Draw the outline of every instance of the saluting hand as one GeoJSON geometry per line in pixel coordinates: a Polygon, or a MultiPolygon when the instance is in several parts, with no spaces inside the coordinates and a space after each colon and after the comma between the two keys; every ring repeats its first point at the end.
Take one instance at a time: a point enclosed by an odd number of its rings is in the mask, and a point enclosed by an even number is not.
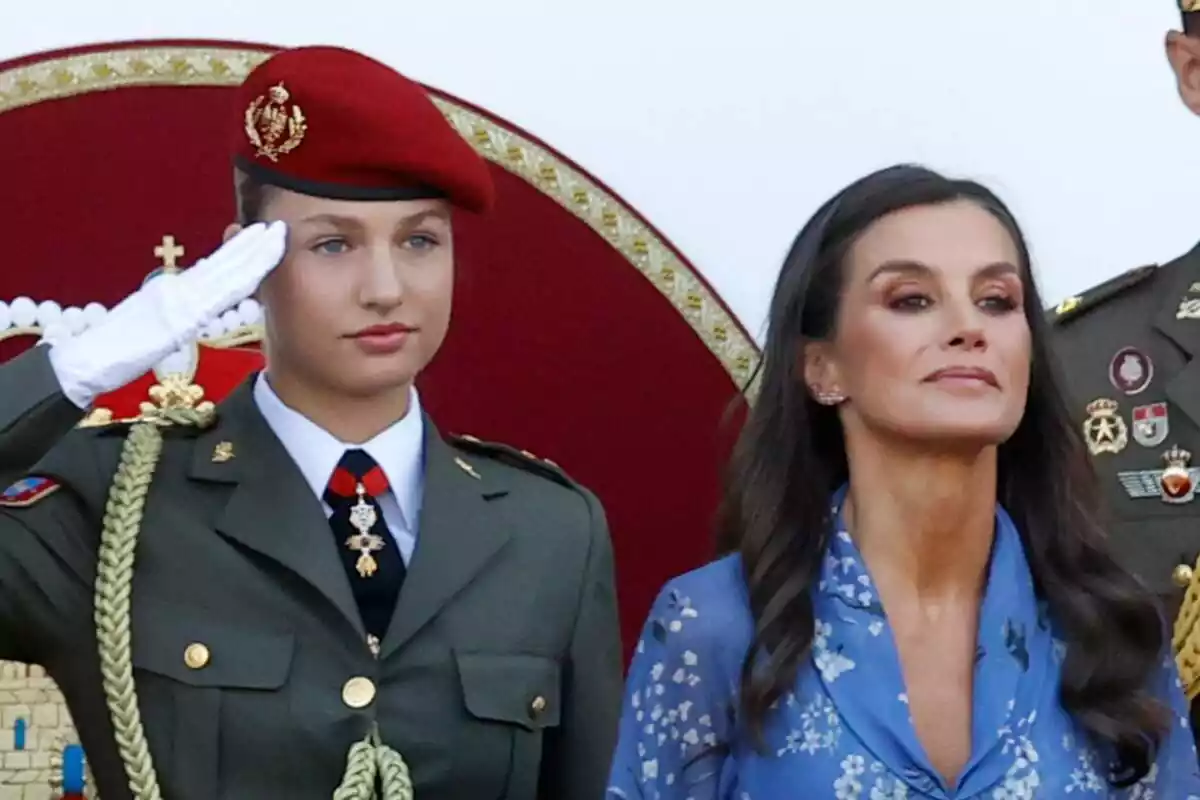
{"type": "Polygon", "coordinates": [[[80,408],[88,408],[97,396],[121,387],[143,375],[159,361],[195,339],[205,324],[253,294],[266,276],[281,262],[286,248],[286,226],[282,221],[269,224],[259,223],[244,228],[213,253],[180,273],[165,274],[153,279],[110,311],[100,323],[69,339],[51,342],[50,360],[65,395],[80,408]]]}

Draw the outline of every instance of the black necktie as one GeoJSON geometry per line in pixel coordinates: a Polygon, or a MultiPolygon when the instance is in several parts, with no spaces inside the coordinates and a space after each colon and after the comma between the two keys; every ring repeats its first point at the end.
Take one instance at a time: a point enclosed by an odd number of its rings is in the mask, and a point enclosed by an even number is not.
{"type": "Polygon", "coordinates": [[[367,633],[379,640],[383,638],[394,611],[406,572],[406,568],[396,543],[386,524],[377,498],[389,489],[387,479],[382,470],[366,452],[357,449],[347,451],[339,462],[324,494],[325,502],[333,509],[330,524],[367,633]]]}

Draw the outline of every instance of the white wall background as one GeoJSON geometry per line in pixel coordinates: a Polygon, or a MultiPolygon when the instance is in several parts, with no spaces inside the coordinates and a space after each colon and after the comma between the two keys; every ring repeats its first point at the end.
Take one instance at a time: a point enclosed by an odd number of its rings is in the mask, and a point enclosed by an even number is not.
{"type": "Polygon", "coordinates": [[[502,0],[336,0],[208,0],[204,2],[58,0],[53,3],[21,3],[6,11],[0,33],[0,59],[63,46],[138,38],[219,38],[283,44],[336,43],[368,51],[417,79],[478,104],[531,131],[608,183],[682,249],[757,337],[780,259],[801,223],[827,195],[865,171],[897,161],[912,160],[986,180],[1012,204],[1028,230],[1048,303],[1136,265],[1171,259],[1200,240],[1200,124],[1179,103],[1163,52],[1163,35],[1179,21],[1172,0],[1019,0],[986,4],[949,0],[911,0],[899,4],[768,0],[502,0]]]}

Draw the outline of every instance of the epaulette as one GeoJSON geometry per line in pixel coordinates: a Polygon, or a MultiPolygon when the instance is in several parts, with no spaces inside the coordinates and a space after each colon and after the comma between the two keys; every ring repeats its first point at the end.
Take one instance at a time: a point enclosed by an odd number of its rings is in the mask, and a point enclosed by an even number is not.
{"type": "Polygon", "coordinates": [[[1158,264],[1151,264],[1129,270],[1109,280],[1090,288],[1083,293],[1066,298],[1048,312],[1048,318],[1051,324],[1060,324],[1076,318],[1126,290],[1138,284],[1156,272],[1158,264]]]}
{"type": "MultiPolygon", "coordinates": [[[[99,421],[92,420],[79,423],[76,428],[98,439],[105,440],[126,439],[140,419],[136,418],[122,418],[99,421]]],[[[173,428],[164,428],[163,431],[166,435],[173,428]]]]}
{"type": "Polygon", "coordinates": [[[102,417],[90,414],[77,424],[75,428],[102,435],[127,435],[131,428],[136,423],[137,419],[102,417]]]}
{"type": "Polygon", "coordinates": [[[529,452],[503,443],[484,441],[469,435],[455,435],[450,437],[450,443],[455,447],[467,452],[487,457],[549,479],[569,488],[576,488],[577,484],[555,463],[547,459],[541,458],[529,452]]]}
{"type": "Polygon", "coordinates": [[[23,508],[31,506],[54,493],[62,486],[56,480],[43,476],[28,476],[18,480],[0,492],[0,507],[7,508],[23,508]]]}
{"type": "Polygon", "coordinates": [[[164,416],[167,412],[151,409],[143,409],[139,415],[132,417],[115,417],[108,409],[95,409],[76,425],[77,429],[92,431],[100,435],[109,435],[126,436],[137,423],[156,421],[164,432],[199,431],[206,427],[198,421],[204,412],[185,411],[181,413],[189,416],[174,419],[164,416]]]}

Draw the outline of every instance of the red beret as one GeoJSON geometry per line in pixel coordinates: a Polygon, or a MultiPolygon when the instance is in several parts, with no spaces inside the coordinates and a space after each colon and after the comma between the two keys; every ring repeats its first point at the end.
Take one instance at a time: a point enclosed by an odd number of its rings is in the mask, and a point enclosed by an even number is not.
{"type": "Polygon", "coordinates": [[[238,92],[234,165],[261,182],[313,196],[347,200],[394,200],[442,198],[468,210],[485,211],[492,205],[494,190],[487,164],[445,118],[423,88],[382,63],[351,50],[325,45],[285,50],[273,55],[249,74],[238,92]]]}

